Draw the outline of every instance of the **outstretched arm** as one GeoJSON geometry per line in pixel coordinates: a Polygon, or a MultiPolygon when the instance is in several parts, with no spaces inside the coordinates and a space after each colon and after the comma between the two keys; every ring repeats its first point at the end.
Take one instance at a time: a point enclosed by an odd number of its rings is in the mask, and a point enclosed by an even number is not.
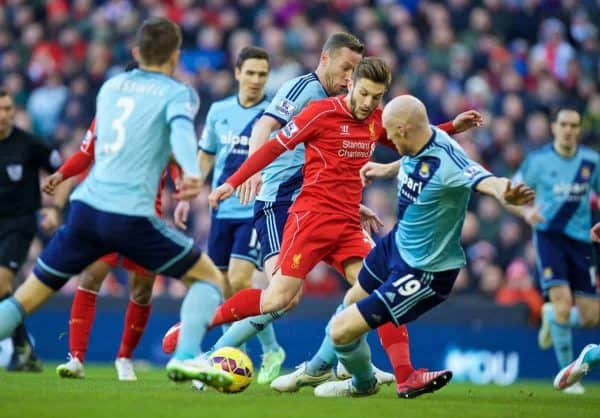
{"type": "Polygon", "coordinates": [[[475,186],[475,189],[480,192],[494,197],[505,206],[522,206],[530,204],[534,201],[535,195],[534,190],[523,184],[518,184],[513,187],[511,181],[507,178],[491,176],[483,179],[475,186]]]}

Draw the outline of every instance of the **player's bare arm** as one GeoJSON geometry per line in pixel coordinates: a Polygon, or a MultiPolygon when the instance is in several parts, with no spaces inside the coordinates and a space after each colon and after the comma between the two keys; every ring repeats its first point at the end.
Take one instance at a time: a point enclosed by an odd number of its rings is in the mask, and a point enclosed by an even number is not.
{"type": "Polygon", "coordinates": [[[477,184],[476,189],[478,192],[489,195],[495,198],[504,205],[522,206],[532,204],[535,198],[535,194],[534,190],[524,184],[517,184],[514,187],[509,179],[491,176],[482,180],[481,182],[477,184]]]}
{"type": "MultiPolygon", "coordinates": [[[[271,133],[281,128],[282,126],[280,122],[274,118],[268,115],[264,115],[253,125],[251,136],[249,142],[249,152],[248,156],[250,156],[263,145],[267,142],[271,133]]],[[[259,172],[257,173],[241,185],[238,189],[238,196],[242,204],[248,204],[253,201],[260,191],[262,184],[262,178],[259,172]]]]}
{"type": "Polygon", "coordinates": [[[459,114],[453,119],[452,123],[455,133],[460,133],[476,127],[481,127],[483,123],[483,117],[478,111],[474,110],[469,110],[459,114]]]}
{"type": "Polygon", "coordinates": [[[367,186],[371,183],[373,179],[378,178],[392,178],[397,176],[399,170],[400,164],[400,160],[394,162],[386,164],[369,161],[360,169],[360,175],[363,186],[367,186]]]}
{"type": "Polygon", "coordinates": [[[200,171],[200,178],[203,183],[207,180],[208,174],[212,169],[214,165],[215,159],[215,155],[206,152],[202,150],[198,151],[198,164],[200,171]]]}

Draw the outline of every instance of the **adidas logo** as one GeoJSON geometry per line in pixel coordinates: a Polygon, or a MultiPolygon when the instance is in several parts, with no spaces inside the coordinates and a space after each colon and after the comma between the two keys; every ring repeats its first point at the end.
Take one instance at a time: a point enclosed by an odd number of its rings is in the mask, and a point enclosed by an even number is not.
{"type": "Polygon", "coordinates": [[[251,321],[250,320],[250,324],[259,332],[264,330],[265,326],[264,324],[259,323],[251,321]]]}

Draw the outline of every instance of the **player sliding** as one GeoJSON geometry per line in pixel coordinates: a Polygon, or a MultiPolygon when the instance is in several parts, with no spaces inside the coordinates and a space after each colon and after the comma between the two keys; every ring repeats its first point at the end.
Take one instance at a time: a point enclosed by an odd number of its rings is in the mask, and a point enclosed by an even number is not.
{"type": "MultiPolygon", "coordinates": [[[[214,324],[224,323],[259,314],[290,309],[300,297],[304,277],[321,260],[328,262],[344,275],[350,283],[354,283],[364,258],[372,248],[361,227],[359,209],[362,193],[359,170],[370,158],[377,141],[389,144],[381,124],[379,104],[391,80],[391,76],[386,63],[377,58],[366,58],[359,62],[352,78],[350,91],[347,95],[312,102],[278,133],[275,140],[267,143],[246,161],[238,171],[208,197],[213,206],[232,194],[234,189],[250,176],[275,159],[278,155],[303,143],[306,149],[302,188],[298,197],[290,209],[290,214],[285,226],[282,246],[277,265],[278,269],[267,289],[263,291],[255,289],[241,291],[225,302],[217,311],[214,324]]],[[[321,360],[322,368],[312,375],[301,368],[302,376],[293,379],[294,390],[303,385],[315,385],[329,378],[328,371],[336,357],[331,345],[327,343],[329,354],[321,360]]],[[[416,382],[419,391],[431,391],[443,386],[451,378],[451,372],[443,371],[423,376],[427,384],[416,382]]],[[[405,331],[390,324],[380,330],[380,334],[395,336],[405,331]]],[[[474,121],[467,116],[466,126],[474,121]]],[[[420,394],[409,390],[411,394],[420,394]]]]}
{"type": "Polygon", "coordinates": [[[370,352],[366,339],[367,332],[386,323],[400,325],[412,321],[447,298],[460,269],[465,263],[464,253],[460,245],[460,234],[472,189],[512,205],[524,205],[533,201],[534,191],[524,185],[512,186],[509,179],[495,177],[469,158],[455,141],[442,131],[430,125],[425,106],[413,96],[397,96],[385,106],[382,117],[388,136],[402,156],[399,162],[386,166],[370,163],[363,171],[369,178],[375,175],[389,177],[398,172],[398,220],[396,226],[367,256],[357,282],[346,294],[345,301],[346,308],[334,316],[328,325],[329,334],[339,359],[353,375],[352,380],[324,383],[315,389],[315,395],[322,397],[353,396],[368,396],[377,392],[379,385],[374,378],[370,363],[370,352]]]}
{"type": "MultiPolygon", "coordinates": [[[[59,376],[65,378],[85,378],[85,373],[83,365],[88,347],[90,333],[94,320],[97,295],[110,269],[121,265],[128,271],[131,297],[128,304],[121,341],[115,362],[118,379],[122,381],[135,381],[137,378],[131,358],[145,330],[150,315],[152,290],[155,276],[144,268],[116,253],[112,253],[103,257],[87,267],[80,275],[80,283],[74,297],[69,320],[69,361],[56,367],[56,371],[59,376]]],[[[93,165],[96,137],[95,118],[88,129],[78,152],[74,153],[61,167],[58,171],[45,179],[43,188],[44,192],[52,195],[58,185],[70,178],[86,172],[93,165]]],[[[161,177],[155,204],[156,216],[162,217],[162,192],[166,183],[166,170],[161,177]]],[[[173,181],[177,183],[180,177],[180,168],[175,164],[170,162],[168,171],[173,181]]],[[[127,71],[137,68],[137,64],[128,66],[127,71]]]]}
{"type": "Polygon", "coordinates": [[[65,284],[68,279],[105,254],[118,252],[149,270],[170,276],[183,278],[190,286],[181,307],[182,326],[176,352],[165,368],[172,380],[199,379],[211,386],[220,387],[228,386],[232,381],[230,376],[211,367],[207,360],[196,356],[208,324],[222,298],[223,276],[212,262],[191,240],[155,216],[154,202],[161,175],[172,153],[184,172],[177,198],[192,199],[200,192],[199,172],[196,160],[196,137],[193,122],[199,103],[196,93],[190,88],[172,78],[180,55],[181,29],[166,18],[146,20],[138,31],[133,53],[141,68],[112,77],[101,86],[97,99],[97,136],[94,165],[90,173],[71,197],[71,208],[66,225],[55,234],[40,256],[33,271],[12,297],[0,303],[0,339],[7,338],[24,317],[36,309],[65,284]]]}

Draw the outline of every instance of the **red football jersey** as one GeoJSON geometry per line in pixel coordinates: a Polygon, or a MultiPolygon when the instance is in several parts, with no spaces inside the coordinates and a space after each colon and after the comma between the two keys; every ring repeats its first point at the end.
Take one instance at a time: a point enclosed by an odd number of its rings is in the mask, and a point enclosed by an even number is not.
{"type": "Polygon", "coordinates": [[[393,147],[387,137],[381,121],[382,110],[378,107],[366,120],[356,120],[346,105],[343,95],[312,102],[279,132],[276,138],[282,146],[289,150],[301,143],[305,143],[305,162],[303,170],[303,184],[299,195],[289,212],[310,211],[324,213],[342,213],[350,217],[358,219],[363,187],[359,175],[360,168],[369,161],[378,140],[393,147]]]}

